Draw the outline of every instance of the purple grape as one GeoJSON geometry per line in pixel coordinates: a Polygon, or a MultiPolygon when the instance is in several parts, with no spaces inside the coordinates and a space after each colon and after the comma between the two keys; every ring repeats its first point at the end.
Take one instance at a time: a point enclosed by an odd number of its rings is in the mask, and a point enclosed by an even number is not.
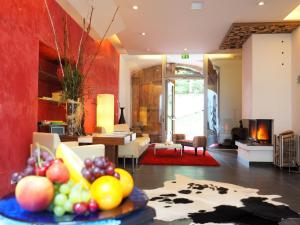
{"type": "Polygon", "coordinates": [[[91,168],[93,165],[93,160],[92,160],[89,158],[88,158],[84,160],[84,164],[87,168],[91,168]]]}
{"type": "Polygon", "coordinates": [[[34,157],[30,157],[29,159],[28,157],[27,164],[30,166],[35,166],[36,162],[35,158],[34,157]]]}
{"type": "Polygon", "coordinates": [[[90,181],[92,177],[92,174],[90,170],[86,168],[83,168],[81,171],[82,174],[84,178],[90,181]]]}
{"type": "Polygon", "coordinates": [[[88,202],[89,211],[92,212],[97,212],[99,209],[99,207],[96,201],[92,199],[91,199],[89,203],[88,202]]]}
{"type": "Polygon", "coordinates": [[[102,169],[105,169],[109,166],[109,162],[108,161],[104,161],[104,163],[102,169]]]}
{"type": "Polygon", "coordinates": [[[94,157],[93,161],[94,163],[98,160],[100,160],[100,157],[94,157]]]}
{"type": "Polygon", "coordinates": [[[118,179],[120,179],[120,174],[118,172],[114,172],[113,176],[118,179]]]}
{"type": "Polygon", "coordinates": [[[49,155],[49,153],[45,151],[42,151],[41,154],[41,158],[44,160],[46,160],[49,155]]]}
{"type": "Polygon", "coordinates": [[[52,156],[50,154],[45,160],[45,161],[50,163],[54,160],[52,156]]]}
{"type": "Polygon", "coordinates": [[[11,177],[11,182],[14,183],[12,184],[17,183],[18,179],[19,173],[16,172],[12,174],[11,177]]]}
{"type": "Polygon", "coordinates": [[[97,179],[92,175],[90,180],[89,180],[91,183],[95,181],[97,179]]]}
{"type": "Polygon", "coordinates": [[[81,203],[75,203],[73,207],[74,212],[78,215],[84,215],[87,211],[88,213],[88,204],[87,204],[83,202],[81,203]]]}
{"type": "Polygon", "coordinates": [[[18,182],[25,176],[21,173],[20,172],[17,178],[17,182],[18,182]]]}
{"type": "Polygon", "coordinates": [[[107,167],[112,166],[114,168],[115,168],[115,164],[114,163],[109,161],[107,164],[107,167]]]}
{"type": "Polygon", "coordinates": [[[24,170],[23,172],[24,176],[34,175],[35,171],[33,167],[29,166],[27,166],[24,170]]]}
{"type": "Polygon", "coordinates": [[[41,152],[37,149],[35,149],[32,154],[33,157],[36,158],[39,156],[39,152],[41,152]]]}
{"type": "Polygon", "coordinates": [[[97,178],[101,176],[102,174],[101,173],[101,169],[97,167],[95,167],[92,169],[92,173],[95,178],[97,178]]]}
{"type": "Polygon", "coordinates": [[[106,162],[101,159],[97,159],[96,161],[95,159],[94,165],[99,168],[103,168],[105,164],[105,163],[106,162]]]}
{"type": "Polygon", "coordinates": [[[107,167],[105,171],[106,175],[110,175],[113,176],[115,172],[114,171],[115,168],[114,167],[110,165],[110,166],[107,167]]]}

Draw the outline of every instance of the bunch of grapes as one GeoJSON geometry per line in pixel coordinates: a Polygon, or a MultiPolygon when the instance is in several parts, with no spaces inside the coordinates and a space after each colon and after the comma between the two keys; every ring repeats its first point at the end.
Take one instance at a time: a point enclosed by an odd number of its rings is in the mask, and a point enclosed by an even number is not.
{"type": "Polygon", "coordinates": [[[54,199],[52,203],[48,208],[51,212],[52,210],[56,216],[62,216],[66,213],[75,213],[81,215],[85,214],[89,212],[95,212],[99,210],[98,205],[95,201],[91,199],[91,195],[88,189],[84,188],[81,184],[75,184],[70,180],[69,182],[61,185],[59,184],[55,184],[55,195],[54,199]]]}
{"type": "Polygon", "coordinates": [[[28,159],[27,164],[24,170],[20,172],[16,172],[12,174],[11,179],[11,183],[14,184],[18,183],[22,178],[30,175],[34,175],[45,176],[46,171],[49,166],[50,166],[54,159],[52,155],[45,151],[41,151],[37,149],[36,149],[28,159]],[[41,166],[37,166],[39,161],[41,166]]]}
{"type": "Polygon", "coordinates": [[[120,179],[120,177],[119,173],[115,172],[115,166],[112,162],[108,161],[108,159],[104,157],[96,157],[93,159],[88,158],[84,160],[84,167],[81,172],[84,178],[88,180],[88,181],[92,183],[94,181],[98,178],[105,175],[108,175],[116,177],[118,179],[120,179]]]}

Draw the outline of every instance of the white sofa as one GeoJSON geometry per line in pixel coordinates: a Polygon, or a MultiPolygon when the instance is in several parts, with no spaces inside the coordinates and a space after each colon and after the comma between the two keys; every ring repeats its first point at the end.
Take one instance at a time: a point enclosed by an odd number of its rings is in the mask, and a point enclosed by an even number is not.
{"type": "MultiPolygon", "coordinates": [[[[137,165],[139,157],[141,156],[148,147],[150,142],[150,139],[148,134],[142,134],[142,136],[137,138],[133,141],[125,145],[122,145],[118,146],[118,155],[120,158],[124,158],[124,167],[125,165],[125,158],[132,158],[132,164],[134,167],[134,164],[137,165]]],[[[118,124],[114,126],[114,132],[130,132],[130,130],[127,124],[118,124]]]]}
{"type": "Polygon", "coordinates": [[[105,154],[105,146],[101,144],[89,145],[83,145],[79,146],[78,142],[74,141],[68,142],[61,142],[61,141],[58,134],[54,133],[50,133],[34,132],[33,135],[33,141],[32,148],[33,150],[36,144],[37,143],[44,146],[48,148],[55,154],[55,152],[59,144],[62,143],[66,144],[74,152],[83,160],[87,158],[92,158],[96,156],[104,156],[105,154]]]}

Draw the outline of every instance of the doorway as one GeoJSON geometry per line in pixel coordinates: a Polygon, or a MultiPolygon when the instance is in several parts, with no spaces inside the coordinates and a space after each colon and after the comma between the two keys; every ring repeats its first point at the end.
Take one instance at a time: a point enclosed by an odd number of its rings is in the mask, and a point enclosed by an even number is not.
{"type": "Polygon", "coordinates": [[[165,135],[163,135],[167,141],[171,141],[174,133],[185,134],[187,139],[193,139],[194,136],[199,136],[204,135],[205,119],[204,113],[205,103],[205,85],[203,71],[203,55],[188,55],[187,58],[180,55],[167,55],[164,62],[165,67],[163,76],[164,80],[165,110],[165,121],[164,125],[165,135]]]}
{"type": "Polygon", "coordinates": [[[204,135],[204,79],[188,79],[176,78],[178,79],[167,80],[166,85],[166,104],[167,108],[166,115],[166,139],[171,142],[172,136],[175,133],[185,134],[187,139],[193,139],[194,136],[200,136],[204,135]]]}
{"type": "Polygon", "coordinates": [[[194,136],[200,136],[204,135],[204,79],[177,79],[175,82],[175,118],[174,133],[184,133],[187,139],[193,139],[194,136]]]}

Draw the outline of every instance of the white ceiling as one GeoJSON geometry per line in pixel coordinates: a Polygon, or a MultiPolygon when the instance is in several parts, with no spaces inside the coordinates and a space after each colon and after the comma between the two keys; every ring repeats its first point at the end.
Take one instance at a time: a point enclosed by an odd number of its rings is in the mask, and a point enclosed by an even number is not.
{"type": "MultiPolygon", "coordinates": [[[[105,32],[112,20],[117,7],[116,3],[112,0],[56,0],[73,19],[82,27],[83,22],[83,18],[86,18],[88,22],[88,20],[90,13],[92,5],[94,8],[92,19],[92,27],[91,36],[95,39],[99,40],[104,36],[105,32]]],[[[105,37],[106,38],[125,29],[125,25],[119,13],[117,13],[115,18],[105,37]]]]}
{"type": "Polygon", "coordinates": [[[255,22],[282,21],[285,16],[300,3],[300,0],[265,0],[265,6],[257,6],[258,0],[201,0],[204,4],[204,8],[199,11],[193,11],[189,9],[193,0],[114,0],[116,4],[120,6],[119,14],[124,22],[125,28],[117,34],[123,46],[129,54],[170,54],[182,53],[186,47],[189,53],[208,53],[217,51],[221,42],[232,23],[237,22],[255,22]],[[138,5],[140,9],[136,10],[132,9],[132,5],[138,5]],[[146,32],[146,36],[141,35],[142,32],[146,32]]]}

